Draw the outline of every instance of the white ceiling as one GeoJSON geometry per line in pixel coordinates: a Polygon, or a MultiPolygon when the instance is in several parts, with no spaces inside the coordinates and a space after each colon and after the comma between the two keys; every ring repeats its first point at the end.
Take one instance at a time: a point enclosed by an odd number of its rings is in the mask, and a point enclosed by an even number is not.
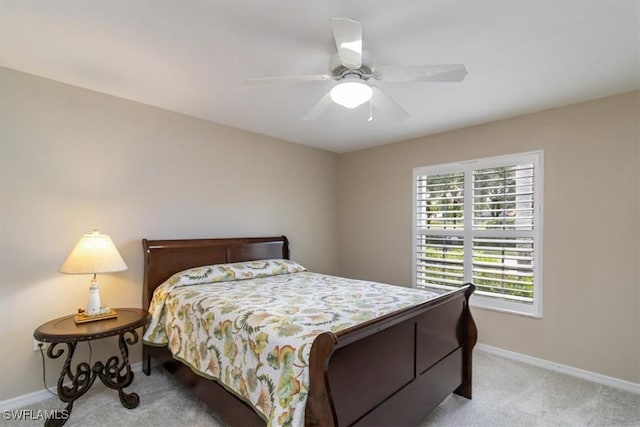
{"type": "Polygon", "coordinates": [[[466,2],[422,1],[171,1],[23,2],[0,0],[0,65],[70,84],[286,140],[338,152],[346,152],[638,89],[640,85],[640,1],[577,2],[573,1],[470,1],[466,2]],[[463,83],[379,83],[380,87],[411,115],[405,122],[391,122],[380,116],[368,123],[368,105],[350,111],[336,105],[319,119],[308,123],[301,118],[330,88],[334,82],[316,82],[271,86],[247,86],[244,80],[251,77],[327,73],[329,57],[336,50],[329,19],[346,16],[363,24],[363,45],[377,65],[415,65],[441,63],[465,63],[469,74],[463,83]]]}

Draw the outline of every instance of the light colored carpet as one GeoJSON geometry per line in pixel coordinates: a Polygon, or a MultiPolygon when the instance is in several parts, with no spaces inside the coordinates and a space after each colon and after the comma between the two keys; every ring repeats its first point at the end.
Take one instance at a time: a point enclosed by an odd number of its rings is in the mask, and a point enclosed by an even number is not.
{"type": "MultiPolygon", "coordinates": [[[[474,355],[474,368],[473,401],[454,395],[449,396],[423,421],[422,426],[519,426],[640,426],[640,395],[634,394],[476,351],[474,355]]],[[[105,388],[98,380],[91,391],[76,402],[67,426],[134,426],[138,427],[183,426],[222,426],[223,424],[167,373],[158,368],[149,377],[137,372],[134,382],[126,391],[136,391],[140,396],[141,402],[138,408],[129,410],[121,406],[116,392],[105,388]]],[[[62,402],[53,397],[48,400],[26,408],[35,411],[65,408],[62,402]]],[[[42,421],[2,421],[2,425],[21,426],[42,426],[42,421]]]]}

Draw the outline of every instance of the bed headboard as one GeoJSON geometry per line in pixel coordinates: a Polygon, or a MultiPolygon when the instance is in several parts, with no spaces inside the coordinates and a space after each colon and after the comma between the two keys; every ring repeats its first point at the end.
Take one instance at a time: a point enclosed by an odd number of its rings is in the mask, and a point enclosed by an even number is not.
{"type": "Polygon", "coordinates": [[[189,268],[207,265],[266,259],[289,259],[289,248],[288,239],[284,236],[277,237],[232,238],[214,239],[142,240],[144,252],[144,272],[143,307],[148,308],[155,289],[173,274],[189,268]]]}

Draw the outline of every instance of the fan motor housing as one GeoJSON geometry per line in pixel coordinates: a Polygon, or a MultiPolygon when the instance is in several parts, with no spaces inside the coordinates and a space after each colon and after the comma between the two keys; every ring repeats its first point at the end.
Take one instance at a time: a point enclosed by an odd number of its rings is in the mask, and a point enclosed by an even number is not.
{"type": "Polygon", "coordinates": [[[362,51],[362,59],[360,67],[353,69],[343,65],[338,54],[336,53],[331,57],[329,67],[330,73],[335,80],[340,80],[348,76],[357,76],[362,79],[366,80],[373,77],[373,67],[367,52],[362,51]]]}

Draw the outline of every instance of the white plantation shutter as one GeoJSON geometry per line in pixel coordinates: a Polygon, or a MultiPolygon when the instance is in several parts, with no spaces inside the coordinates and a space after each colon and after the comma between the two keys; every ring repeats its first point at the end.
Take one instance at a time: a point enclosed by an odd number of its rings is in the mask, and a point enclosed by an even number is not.
{"type": "Polygon", "coordinates": [[[418,286],[428,286],[447,289],[460,286],[464,283],[464,246],[463,242],[464,222],[464,173],[457,172],[437,175],[419,175],[416,179],[416,226],[419,231],[416,237],[417,256],[416,261],[416,277],[418,286]]]}
{"type": "Polygon", "coordinates": [[[475,305],[536,316],[541,316],[541,255],[541,201],[539,196],[541,185],[541,152],[480,160],[471,162],[414,169],[414,286],[447,289],[454,289],[472,281],[476,286],[475,305]]]}

